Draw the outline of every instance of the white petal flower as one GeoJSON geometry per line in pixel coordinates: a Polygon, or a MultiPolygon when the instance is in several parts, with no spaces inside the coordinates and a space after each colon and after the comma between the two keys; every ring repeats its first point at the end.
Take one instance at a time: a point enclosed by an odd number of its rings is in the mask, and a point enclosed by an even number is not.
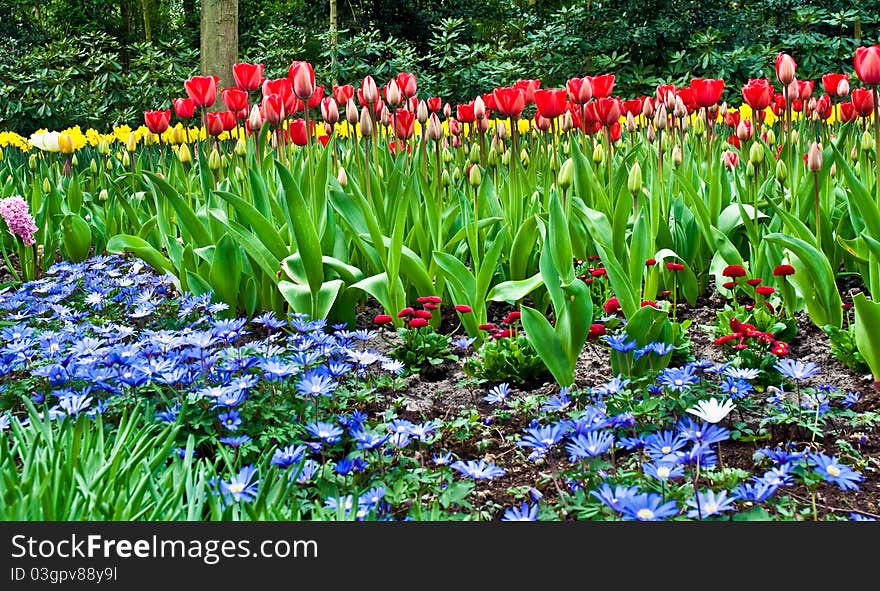
{"type": "Polygon", "coordinates": [[[696,416],[709,423],[715,424],[724,419],[735,407],[734,403],[731,399],[727,399],[722,402],[713,397],[707,401],[705,400],[698,402],[696,406],[685,411],[696,416]]]}
{"type": "Polygon", "coordinates": [[[29,143],[40,150],[54,152],[60,151],[58,140],[60,133],[56,131],[57,132],[45,132],[32,134],[29,139],[29,143]]]}

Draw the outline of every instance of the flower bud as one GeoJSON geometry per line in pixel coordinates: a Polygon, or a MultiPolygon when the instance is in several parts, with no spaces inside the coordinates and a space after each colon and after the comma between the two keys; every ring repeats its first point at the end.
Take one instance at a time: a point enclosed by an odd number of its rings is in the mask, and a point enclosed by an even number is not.
{"type": "MultiPolygon", "coordinates": [[[[236,179],[240,182],[244,182],[245,180],[245,175],[242,168],[238,167],[237,166],[234,170],[234,175],[236,179]]],[[[224,156],[224,163],[226,160],[226,156],[224,156]]]]}
{"type": "Polygon", "coordinates": [[[681,96],[676,96],[675,101],[675,105],[673,115],[678,118],[683,118],[687,116],[687,108],[681,96]]]}
{"type": "Polygon", "coordinates": [[[755,169],[755,165],[750,162],[749,162],[746,167],[746,174],[747,178],[754,178],[756,170],[755,169]]]}
{"type": "MultiPolygon", "coordinates": [[[[693,128],[694,134],[697,136],[702,136],[706,130],[706,126],[703,117],[696,117],[694,121],[693,128]]],[[[685,130],[687,129],[684,124],[688,121],[685,117],[682,122],[683,124],[682,128],[685,130]]]]}
{"type": "Polygon", "coordinates": [[[247,153],[247,146],[246,141],[241,136],[237,141],[234,148],[234,152],[237,156],[242,157],[247,153]]]}
{"type": "Polygon", "coordinates": [[[600,164],[604,159],[604,151],[601,144],[597,144],[593,151],[592,158],[595,163],[600,164]]]}
{"type": "Polygon", "coordinates": [[[222,163],[218,149],[214,147],[211,152],[208,159],[208,166],[210,170],[215,171],[221,170],[222,163]]]}
{"type": "Polygon", "coordinates": [[[378,88],[372,76],[367,75],[363,80],[361,89],[364,101],[369,105],[371,105],[377,102],[379,98],[378,88]]]}
{"type": "Polygon", "coordinates": [[[736,128],[736,135],[738,139],[742,142],[748,141],[754,138],[754,133],[753,127],[751,121],[741,120],[738,124],[736,128]]]}
{"type": "Polygon", "coordinates": [[[844,97],[848,95],[850,91],[850,87],[849,82],[847,78],[841,78],[837,85],[836,89],[836,93],[838,97],[844,97]]]}
{"type": "Polygon", "coordinates": [[[786,98],[789,102],[793,102],[799,98],[799,87],[796,79],[786,86],[786,98]]]}
{"type": "Polygon", "coordinates": [[[72,154],[74,150],[73,136],[67,132],[61,132],[58,137],[58,144],[60,152],[66,154],[72,154]]]}
{"type": "Polygon", "coordinates": [[[562,115],[560,119],[560,128],[562,132],[567,132],[573,129],[574,125],[573,119],[572,115],[570,111],[565,111],[562,115]]]}
{"type": "Polygon", "coordinates": [[[90,165],[89,166],[90,170],[93,174],[97,174],[98,170],[98,167],[97,162],[93,157],[90,161],[90,165]]]}
{"type": "Polygon", "coordinates": [[[346,119],[349,125],[353,126],[357,124],[359,120],[359,116],[357,106],[353,98],[348,100],[345,111],[346,119]]]}
{"type": "Polygon", "coordinates": [[[447,169],[443,169],[442,173],[441,174],[441,184],[444,188],[449,186],[451,181],[449,172],[447,169]]]}
{"type": "Polygon", "coordinates": [[[768,145],[773,146],[776,142],[776,136],[774,131],[772,128],[768,128],[766,132],[766,138],[765,140],[768,145]]]}
{"type": "Polygon", "coordinates": [[[461,171],[460,169],[457,165],[453,167],[451,175],[452,177],[452,181],[456,183],[458,183],[461,179],[461,171]]]}
{"type": "Polygon", "coordinates": [[[473,108],[474,115],[477,120],[484,119],[486,116],[486,109],[485,104],[481,96],[477,96],[474,101],[474,110],[473,108]]]}
{"type": "Polygon", "coordinates": [[[798,142],[799,138],[799,133],[797,129],[791,129],[790,133],[791,137],[791,141],[794,145],[798,142]]]}
{"type": "Polygon", "coordinates": [[[400,104],[401,100],[401,95],[399,87],[396,82],[393,78],[386,87],[385,91],[386,99],[391,107],[396,108],[400,104]]]}
{"type": "Polygon", "coordinates": [[[504,140],[508,137],[508,129],[506,123],[502,123],[494,128],[499,139],[504,140]]]}
{"type": "Polygon", "coordinates": [[[861,138],[860,146],[862,151],[865,152],[871,151],[873,149],[874,145],[873,139],[870,132],[866,130],[862,133],[861,138]]]}
{"type": "Polygon", "coordinates": [[[129,132],[126,143],[126,149],[128,152],[132,152],[136,149],[137,141],[136,136],[134,132],[129,132]]]}
{"type": "Polygon", "coordinates": [[[423,125],[428,121],[429,117],[429,111],[426,102],[423,100],[419,100],[416,110],[416,117],[419,123],[423,125]]]}
{"type": "Polygon", "coordinates": [[[107,201],[109,198],[109,194],[107,188],[102,188],[98,195],[98,200],[101,201],[107,201]]]}
{"type": "Polygon", "coordinates": [[[626,117],[626,129],[628,133],[633,133],[636,128],[634,117],[631,111],[628,111],[626,117]]]}
{"type": "MultiPolygon", "coordinates": [[[[687,132],[690,126],[688,117],[684,116],[683,118],[682,116],[680,123],[680,127],[683,132],[687,132]]],[[[699,122],[703,120],[698,118],[699,122]]],[[[702,132],[699,134],[702,135],[702,132]]]]}
{"type": "Polygon", "coordinates": [[[674,166],[677,167],[681,166],[683,162],[683,154],[680,146],[677,144],[673,147],[672,154],[672,161],[674,166]]]}
{"type": "Polygon", "coordinates": [[[38,158],[36,154],[31,154],[28,159],[28,166],[31,171],[32,171],[36,170],[37,166],[37,162],[38,158]]]}
{"type": "Polygon", "coordinates": [[[472,164],[469,168],[468,177],[468,181],[471,186],[477,188],[482,182],[482,173],[480,167],[476,164],[472,164]]]}
{"type": "Polygon", "coordinates": [[[813,172],[817,172],[822,169],[823,159],[822,152],[818,142],[812,142],[807,155],[807,167],[813,172]]]}
{"type": "Polygon", "coordinates": [[[642,191],[643,184],[642,173],[640,163],[636,160],[630,169],[628,177],[627,186],[630,192],[635,195],[642,191]]]}
{"type": "Polygon", "coordinates": [[[858,160],[858,150],[857,146],[854,145],[851,150],[850,153],[850,159],[855,162],[859,161],[858,160]]]}
{"type": "Polygon", "coordinates": [[[520,153],[520,161],[523,167],[526,168],[530,165],[530,157],[528,152],[524,147],[520,153]]]}
{"type": "Polygon", "coordinates": [[[661,104],[659,108],[656,111],[654,117],[654,126],[656,130],[661,131],[666,129],[668,121],[667,113],[665,105],[661,104]]]}
{"type": "Polygon", "coordinates": [[[654,106],[654,102],[651,97],[647,97],[643,104],[642,113],[647,119],[651,119],[654,115],[655,110],[654,106]]]}
{"type": "Polygon", "coordinates": [[[487,156],[487,164],[490,168],[494,168],[498,163],[498,152],[493,145],[490,149],[487,156]]]}
{"type": "Polygon", "coordinates": [[[101,140],[98,145],[100,155],[105,155],[105,156],[109,154],[110,152],[109,142],[106,140],[101,140]]]}
{"type": "Polygon", "coordinates": [[[502,165],[507,166],[509,166],[510,160],[510,156],[511,152],[510,151],[506,151],[502,153],[501,161],[502,165]]]}
{"type": "Polygon", "coordinates": [[[391,111],[388,109],[383,109],[380,114],[380,122],[382,126],[388,127],[391,123],[391,111]]]}
{"type": "Polygon", "coordinates": [[[442,152],[441,153],[441,158],[443,162],[447,164],[453,161],[454,158],[452,153],[449,149],[444,147],[442,152]]]}
{"type": "Polygon", "coordinates": [[[837,170],[836,167],[836,162],[834,163],[832,163],[832,165],[830,169],[830,176],[832,177],[836,177],[837,170]]]}
{"type": "Polygon", "coordinates": [[[758,142],[753,142],[750,147],[749,154],[749,162],[755,165],[759,165],[764,161],[765,153],[762,145],[758,142]]]}
{"type": "Polygon", "coordinates": [[[359,126],[360,134],[364,137],[369,137],[373,135],[374,127],[372,117],[367,107],[361,108],[359,126]]]}
{"type": "Polygon", "coordinates": [[[443,130],[442,125],[436,113],[431,113],[427,121],[427,126],[426,133],[428,138],[436,141],[442,139],[443,135],[443,130]]]}
{"type": "Polygon", "coordinates": [[[448,119],[451,115],[452,111],[451,105],[447,102],[445,102],[443,107],[443,111],[444,117],[448,119]]]}
{"type": "Polygon", "coordinates": [[[50,193],[52,188],[49,179],[46,177],[44,177],[43,182],[43,192],[47,194],[50,193]]]}
{"type": "Polygon", "coordinates": [[[781,183],[785,182],[788,174],[787,167],[784,160],[781,159],[776,162],[775,176],[777,181],[781,183]]]}
{"type": "Polygon", "coordinates": [[[656,132],[655,132],[653,124],[649,123],[647,128],[646,137],[649,142],[649,143],[653,143],[655,141],[656,137],[656,132]]]}
{"type": "Polygon", "coordinates": [[[339,170],[337,174],[337,180],[343,189],[347,187],[348,181],[347,174],[345,168],[340,166],[339,170]]]}
{"type": "Polygon", "coordinates": [[[564,190],[568,189],[573,180],[573,160],[569,158],[563,162],[557,177],[557,185],[564,190]]]}
{"type": "Polygon", "coordinates": [[[126,168],[130,166],[130,159],[129,152],[127,151],[123,153],[122,159],[122,163],[123,167],[127,167],[126,168]]]}
{"type": "Polygon", "coordinates": [[[475,143],[471,145],[471,148],[469,154],[469,162],[472,164],[478,163],[480,160],[480,148],[479,144],[475,143]]]}

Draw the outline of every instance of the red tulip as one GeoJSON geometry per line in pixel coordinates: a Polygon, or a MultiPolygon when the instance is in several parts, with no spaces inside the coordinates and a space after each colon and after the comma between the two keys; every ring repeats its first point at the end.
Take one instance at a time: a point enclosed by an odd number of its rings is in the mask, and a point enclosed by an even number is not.
{"type": "Polygon", "coordinates": [[[165,110],[160,110],[144,111],[144,118],[145,124],[151,133],[160,134],[167,130],[170,124],[171,109],[167,109],[165,110]]]}
{"type": "Polygon", "coordinates": [[[442,99],[439,97],[429,97],[426,102],[429,111],[433,113],[437,113],[441,110],[442,106],[442,99]]]}
{"type": "Polygon", "coordinates": [[[599,122],[606,126],[610,126],[614,123],[618,123],[621,115],[621,104],[618,98],[606,97],[594,101],[595,107],[595,112],[599,122]]]}
{"type": "Polygon", "coordinates": [[[667,110],[671,110],[674,106],[676,94],[676,87],[672,84],[658,85],[656,93],[657,102],[666,105],[667,110]]]}
{"type": "Polygon", "coordinates": [[[497,104],[495,100],[494,93],[490,92],[491,93],[483,94],[481,97],[488,112],[489,111],[493,111],[498,109],[497,104]]]}
{"type": "Polygon", "coordinates": [[[210,111],[205,114],[205,125],[207,133],[212,136],[219,136],[224,130],[224,122],[220,112],[210,112],[210,111]]]}
{"type": "Polygon", "coordinates": [[[819,114],[820,117],[827,120],[831,115],[832,111],[832,105],[830,96],[824,93],[815,104],[814,111],[819,114]]]}
{"type": "Polygon", "coordinates": [[[497,109],[502,115],[514,118],[519,118],[525,106],[525,93],[521,88],[505,87],[494,89],[493,94],[497,109]]]}
{"type": "Polygon", "coordinates": [[[592,90],[592,94],[593,98],[597,99],[610,97],[615,83],[615,75],[611,74],[602,74],[604,75],[593,76],[589,77],[592,90]]]}
{"type": "Polygon", "coordinates": [[[306,122],[302,119],[296,118],[289,122],[288,134],[290,139],[295,145],[302,146],[307,146],[309,135],[307,131],[306,122]]]}
{"type": "Polygon", "coordinates": [[[272,80],[264,80],[262,88],[262,93],[264,97],[271,94],[276,94],[280,96],[284,105],[284,116],[288,116],[298,111],[302,108],[300,102],[294,94],[292,84],[288,78],[280,78],[272,80]]]}
{"type": "Polygon", "coordinates": [[[725,86],[723,79],[714,79],[696,78],[691,81],[690,89],[692,93],[693,99],[697,106],[702,107],[710,107],[715,105],[719,102],[725,86]]]}
{"type": "MultiPolygon", "coordinates": [[[[830,95],[838,95],[838,87],[840,83],[845,80],[848,84],[848,74],[834,73],[827,73],[822,76],[822,84],[826,93],[830,95]]],[[[844,96],[849,93],[845,93],[838,96],[844,96]]]]}
{"type": "Polygon", "coordinates": [[[565,112],[567,100],[567,93],[566,89],[543,89],[535,91],[534,95],[537,111],[543,117],[549,120],[557,117],[565,112]]]}
{"type": "Polygon", "coordinates": [[[874,110],[874,98],[871,90],[866,88],[856,88],[851,91],[852,105],[859,116],[866,117],[872,114],[874,110]]]}
{"type": "Polygon", "coordinates": [[[466,104],[461,104],[456,106],[456,115],[458,120],[462,123],[474,123],[476,120],[473,101],[466,104]]]}
{"type": "Polygon", "coordinates": [[[310,63],[303,61],[294,61],[290,66],[288,72],[288,78],[291,82],[295,96],[301,100],[305,101],[312,97],[315,91],[315,76],[313,67],[310,63]]]}
{"type": "Polygon", "coordinates": [[[324,121],[331,125],[335,125],[338,121],[340,116],[336,100],[332,97],[324,97],[321,101],[321,114],[324,121]]]}
{"type": "Polygon", "coordinates": [[[858,115],[856,111],[852,102],[841,102],[840,105],[840,121],[844,123],[854,121],[858,115]]]}
{"type": "Polygon", "coordinates": [[[865,84],[870,85],[876,85],[880,84],[880,44],[868,47],[860,47],[856,49],[854,60],[855,71],[860,80],[865,84]]]}
{"type": "Polygon", "coordinates": [[[226,88],[221,91],[221,98],[229,111],[240,111],[248,108],[248,95],[247,91],[236,88],[226,88]]]}
{"type": "Polygon", "coordinates": [[[229,131],[235,128],[237,124],[237,112],[228,110],[219,112],[220,120],[223,126],[224,131],[229,131]]]}
{"type": "Polygon", "coordinates": [[[681,99],[687,110],[687,113],[691,113],[696,110],[698,106],[695,100],[695,93],[691,87],[686,87],[677,90],[676,95],[681,99]]]}
{"type": "Polygon", "coordinates": [[[188,96],[193,102],[196,107],[209,107],[213,105],[215,101],[217,92],[217,77],[213,76],[195,76],[185,81],[184,85],[188,96]]]}
{"type": "Polygon", "coordinates": [[[616,142],[620,140],[622,132],[622,127],[619,121],[615,121],[617,122],[612,123],[609,129],[610,137],[612,142],[616,142]]]}
{"type": "Polygon", "coordinates": [[[175,98],[172,102],[175,113],[179,118],[186,119],[190,118],[194,115],[195,103],[189,98],[175,98]]]}
{"type": "Polygon", "coordinates": [[[592,97],[592,85],[590,81],[590,77],[586,76],[582,78],[572,78],[568,80],[566,86],[570,100],[573,102],[581,105],[589,101],[592,97]]]}
{"type": "Polygon", "coordinates": [[[724,116],[724,122],[726,125],[735,129],[738,127],[741,120],[741,116],[739,111],[728,110],[724,116]]]}
{"type": "Polygon", "coordinates": [[[335,99],[339,106],[346,105],[350,99],[354,97],[354,87],[351,85],[333,85],[332,90],[333,98],[335,99]]]}
{"type": "Polygon", "coordinates": [[[534,95],[536,91],[540,86],[540,79],[536,79],[532,80],[518,80],[512,87],[523,90],[524,96],[525,104],[532,104],[535,102],[534,95]]]}
{"type": "Polygon", "coordinates": [[[379,93],[378,88],[372,76],[367,75],[362,82],[361,88],[359,90],[359,98],[363,99],[362,104],[367,104],[371,105],[375,103],[379,100],[379,93]]]}
{"type": "Polygon", "coordinates": [[[725,151],[722,156],[724,166],[730,170],[734,169],[739,163],[739,157],[738,153],[730,151],[725,151]]]}
{"type": "Polygon", "coordinates": [[[639,116],[642,112],[644,104],[644,97],[637,97],[639,98],[629,99],[622,102],[622,109],[625,115],[631,113],[634,117],[639,116]]]}
{"type": "Polygon", "coordinates": [[[246,91],[252,91],[257,90],[261,86],[263,78],[263,64],[235,63],[232,67],[233,78],[238,89],[246,91]]]}
{"type": "Polygon", "coordinates": [[[798,95],[801,100],[806,100],[810,98],[812,94],[814,87],[814,82],[810,80],[809,81],[805,81],[797,80],[798,88],[798,95]]]}
{"type": "Polygon", "coordinates": [[[749,79],[748,83],[742,87],[742,92],[743,100],[755,111],[762,111],[768,107],[773,100],[773,88],[768,78],[761,78],[759,79],[749,79]]]}
{"type": "Polygon", "coordinates": [[[406,72],[401,72],[396,77],[396,82],[399,89],[403,96],[408,99],[416,95],[417,91],[417,82],[414,74],[406,72]]]}
{"type": "Polygon", "coordinates": [[[776,57],[775,67],[778,80],[785,86],[789,85],[793,81],[795,80],[796,70],[796,63],[792,57],[785,53],[781,53],[776,57]]]}
{"type": "Polygon", "coordinates": [[[534,115],[534,123],[535,127],[541,131],[549,131],[552,125],[552,120],[542,116],[537,110],[534,115]]]}
{"type": "Polygon", "coordinates": [[[314,109],[319,107],[324,96],[324,84],[316,87],[314,92],[312,96],[307,100],[307,104],[310,109],[314,109]]]}
{"type": "Polygon", "coordinates": [[[393,125],[395,135],[401,140],[406,140],[411,138],[414,133],[415,115],[413,112],[403,109],[396,109],[393,125]]]}
{"type": "Polygon", "coordinates": [[[281,96],[277,94],[270,94],[263,97],[260,108],[263,121],[267,122],[271,125],[279,125],[285,116],[284,104],[281,96]]]}

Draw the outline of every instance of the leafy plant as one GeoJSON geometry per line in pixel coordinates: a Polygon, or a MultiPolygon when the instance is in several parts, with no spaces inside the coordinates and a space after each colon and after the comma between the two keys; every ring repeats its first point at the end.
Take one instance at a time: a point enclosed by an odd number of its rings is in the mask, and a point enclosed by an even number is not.
{"type": "Polygon", "coordinates": [[[479,379],[491,382],[506,382],[516,385],[531,384],[548,374],[548,369],[537,353],[527,337],[522,334],[514,334],[508,337],[500,337],[487,340],[477,350],[474,355],[466,359],[463,365],[464,372],[479,379]]]}

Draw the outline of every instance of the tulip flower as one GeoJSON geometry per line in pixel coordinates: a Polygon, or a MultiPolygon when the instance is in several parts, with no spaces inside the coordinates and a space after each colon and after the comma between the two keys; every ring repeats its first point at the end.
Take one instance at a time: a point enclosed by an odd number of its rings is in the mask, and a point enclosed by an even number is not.
{"type": "Polygon", "coordinates": [[[305,101],[312,97],[315,91],[315,79],[314,68],[310,63],[303,61],[294,61],[290,66],[288,70],[288,78],[291,82],[293,89],[294,95],[301,100],[305,101]]]}
{"type": "Polygon", "coordinates": [[[224,122],[220,112],[207,112],[205,115],[205,125],[207,133],[212,136],[219,136],[224,130],[224,122]]]}
{"type": "Polygon", "coordinates": [[[857,76],[865,85],[876,85],[880,84],[880,44],[868,47],[860,47],[856,49],[854,59],[854,65],[857,76]]]}
{"type": "Polygon", "coordinates": [[[785,86],[787,86],[795,80],[796,72],[796,63],[792,57],[785,53],[781,53],[776,57],[775,67],[778,80],[785,86]]]}
{"type": "Polygon", "coordinates": [[[429,111],[433,113],[437,113],[441,110],[442,106],[442,99],[439,97],[429,97],[426,102],[429,111]]]}
{"type": "Polygon", "coordinates": [[[582,105],[587,102],[592,98],[592,85],[590,81],[590,77],[587,76],[582,78],[572,78],[567,81],[566,89],[570,100],[575,103],[582,105]]]}
{"type": "Polygon", "coordinates": [[[473,123],[477,120],[474,111],[474,102],[470,102],[466,104],[461,104],[456,106],[456,118],[462,123],[473,123]]]}
{"type": "Polygon", "coordinates": [[[415,115],[413,112],[403,109],[396,109],[393,122],[394,134],[401,140],[405,140],[409,139],[413,136],[414,132],[415,115]]]}
{"type": "MultiPolygon", "coordinates": [[[[248,119],[247,124],[249,129],[254,132],[259,132],[263,125],[263,117],[259,105],[254,105],[251,109],[248,119]]],[[[279,99],[280,102],[280,96],[279,99]]]]}
{"type": "Polygon", "coordinates": [[[309,134],[307,130],[306,122],[302,119],[297,118],[290,121],[288,129],[288,135],[291,141],[296,145],[301,146],[305,146],[308,144],[309,134]]]}
{"type": "Polygon", "coordinates": [[[856,113],[862,117],[866,117],[872,114],[874,110],[874,100],[872,90],[865,88],[857,88],[852,90],[851,94],[852,104],[856,113]]]}
{"type": "Polygon", "coordinates": [[[367,106],[361,109],[359,120],[359,126],[360,134],[364,137],[372,136],[374,128],[372,117],[367,106]]]}
{"type": "Polygon", "coordinates": [[[773,88],[767,78],[749,79],[748,83],[742,87],[742,96],[744,101],[755,111],[762,111],[768,107],[773,102],[773,88]]]}
{"type": "Polygon", "coordinates": [[[516,119],[520,117],[524,109],[526,100],[524,91],[521,88],[507,87],[496,88],[493,93],[495,102],[497,109],[502,115],[516,119]]]}
{"type": "Polygon", "coordinates": [[[442,125],[436,113],[431,113],[428,121],[426,133],[428,138],[434,140],[440,140],[443,136],[443,130],[442,125]]]}
{"type": "Polygon", "coordinates": [[[618,123],[621,115],[621,104],[619,99],[610,97],[605,97],[594,101],[595,107],[595,112],[599,122],[604,126],[609,127],[614,123],[618,123]]]}
{"type": "Polygon", "coordinates": [[[282,97],[278,94],[269,94],[264,96],[261,105],[261,116],[263,121],[267,122],[271,125],[276,126],[282,122],[285,116],[284,104],[282,97]]]}
{"type": "Polygon", "coordinates": [[[400,91],[404,98],[409,99],[415,96],[417,91],[417,84],[415,75],[407,72],[400,72],[396,77],[395,81],[400,91]]]}
{"type": "Polygon", "coordinates": [[[309,109],[314,109],[319,107],[324,97],[324,84],[316,87],[314,92],[311,97],[307,101],[306,103],[309,109]]]}
{"type": "Polygon", "coordinates": [[[631,114],[636,117],[642,114],[645,101],[645,97],[638,97],[636,98],[622,101],[622,109],[624,113],[631,114]]]}
{"type": "Polygon", "coordinates": [[[58,137],[59,139],[59,132],[44,132],[31,134],[29,140],[29,144],[43,151],[54,152],[60,151],[58,137]]]}
{"type": "Polygon", "coordinates": [[[524,96],[525,104],[534,104],[535,100],[534,95],[540,86],[540,79],[536,79],[532,80],[520,80],[514,83],[513,87],[523,90],[524,96]]]}
{"type": "Polygon", "coordinates": [[[697,106],[705,108],[717,105],[720,99],[724,89],[724,79],[714,79],[696,78],[691,81],[690,87],[693,99],[697,106]]]}
{"type": "Polygon", "coordinates": [[[817,172],[821,170],[823,162],[823,158],[821,149],[818,143],[814,141],[811,144],[806,156],[807,166],[813,172],[817,172]]]}
{"type": "Polygon", "coordinates": [[[402,95],[395,79],[392,79],[383,89],[383,93],[387,102],[392,108],[396,108],[400,104],[403,99],[402,95]]]}
{"type": "Polygon", "coordinates": [[[321,101],[320,105],[322,118],[330,125],[334,125],[339,121],[340,116],[336,100],[332,97],[324,97],[321,101]]]}
{"type": "Polygon", "coordinates": [[[144,111],[144,118],[145,124],[151,133],[160,134],[166,131],[170,125],[171,109],[167,109],[165,110],[160,110],[144,111]]]}
{"type": "Polygon", "coordinates": [[[604,75],[593,76],[589,77],[590,84],[592,89],[592,95],[594,99],[606,98],[611,96],[615,81],[615,75],[611,74],[602,74],[604,75]]]}
{"type": "Polygon", "coordinates": [[[216,99],[218,78],[215,76],[195,76],[185,81],[184,85],[187,94],[196,107],[209,107],[213,105],[216,99]]]}
{"type": "Polygon", "coordinates": [[[543,117],[549,120],[555,119],[565,112],[567,104],[567,93],[566,89],[543,89],[535,91],[534,96],[537,112],[543,117]]]}
{"type": "Polygon", "coordinates": [[[379,91],[374,79],[368,75],[363,80],[360,90],[365,104],[371,105],[377,102],[379,98],[379,91]]]}
{"type": "Polygon", "coordinates": [[[245,91],[253,91],[259,89],[263,80],[263,64],[235,63],[232,67],[233,78],[238,89],[245,91]]]}
{"type": "MultiPolygon", "coordinates": [[[[857,118],[858,114],[855,109],[853,102],[850,101],[846,102],[841,102],[839,106],[840,112],[839,117],[840,121],[844,123],[853,121],[857,118]]],[[[873,109],[873,104],[871,104],[871,108],[873,109]]]]}
{"type": "Polygon", "coordinates": [[[352,99],[354,95],[354,87],[351,85],[333,85],[332,92],[333,97],[339,106],[347,105],[348,101],[352,99]]]}
{"type": "Polygon", "coordinates": [[[812,94],[814,87],[814,82],[810,80],[811,81],[804,81],[798,80],[798,95],[801,100],[806,100],[810,98],[812,94]]]}
{"type": "Polygon", "coordinates": [[[824,89],[827,94],[832,95],[844,96],[847,94],[849,89],[848,84],[848,74],[832,73],[827,73],[822,76],[822,84],[824,89]],[[838,87],[842,81],[847,81],[847,87],[846,85],[847,92],[838,95],[838,87]]]}
{"type": "Polygon", "coordinates": [[[248,95],[247,91],[236,88],[226,88],[221,91],[221,98],[229,111],[240,111],[248,108],[248,95]]]}
{"type": "Polygon", "coordinates": [[[189,98],[174,98],[172,103],[175,113],[180,119],[189,119],[194,115],[195,103],[189,98]]]}
{"type": "Polygon", "coordinates": [[[263,81],[262,90],[263,97],[274,94],[280,96],[282,102],[284,107],[284,116],[291,115],[301,109],[301,105],[294,93],[292,85],[288,78],[278,78],[280,79],[267,80],[263,81]]]}

